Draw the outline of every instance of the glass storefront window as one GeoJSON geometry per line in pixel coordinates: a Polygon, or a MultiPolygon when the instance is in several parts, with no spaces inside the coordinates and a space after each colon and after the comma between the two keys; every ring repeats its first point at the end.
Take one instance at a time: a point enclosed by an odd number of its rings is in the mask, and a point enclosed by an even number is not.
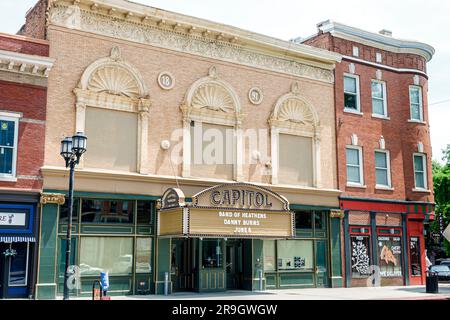
{"type": "Polygon", "coordinates": [[[129,224],[133,223],[134,207],[134,201],[130,201],[97,199],[82,199],[82,222],[87,223],[118,223],[129,224]]]}
{"type": "Polygon", "coordinates": [[[312,216],[311,211],[296,211],[295,213],[295,217],[296,229],[312,229],[312,216]]]}
{"type": "Polygon", "coordinates": [[[109,272],[109,275],[128,275],[132,273],[133,257],[133,238],[127,237],[82,237],[80,246],[80,271],[82,276],[99,276],[101,272],[109,272]]]}
{"type": "Polygon", "coordinates": [[[275,240],[264,240],[263,246],[264,252],[264,271],[274,271],[276,270],[275,259],[275,240]]]}
{"type": "Polygon", "coordinates": [[[411,237],[410,240],[410,255],[411,263],[410,261],[411,269],[411,275],[414,276],[421,276],[421,270],[420,247],[420,242],[418,237],[411,237]]]}
{"type": "Polygon", "coordinates": [[[313,251],[313,241],[309,240],[281,240],[277,242],[277,251],[278,255],[277,264],[279,270],[292,270],[313,271],[314,258],[313,251]]]}
{"type": "Polygon", "coordinates": [[[314,211],[314,219],[315,229],[318,230],[325,230],[326,228],[326,220],[325,218],[326,216],[324,211],[314,211]]]}
{"type": "Polygon", "coordinates": [[[351,238],[351,248],[352,252],[351,259],[351,263],[352,277],[355,278],[368,277],[370,274],[369,266],[370,267],[370,236],[354,235],[351,238]]]}
{"type": "Polygon", "coordinates": [[[203,268],[223,268],[223,257],[221,239],[215,240],[209,239],[207,240],[203,240],[202,249],[203,254],[202,257],[202,262],[203,268]]]}
{"type": "MultiPolygon", "coordinates": [[[[65,197],[65,203],[59,207],[59,220],[60,224],[67,224],[68,220],[69,212],[69,201],[68,197],[65,197]]],[[[78,223],[78,219],[79,205],[80,199],[78,198],[74,198],[73,202],[73,206],[72,223],[78,223]]]]}
{"type": "Polygon", "coordinates": [[[14,243],[11,248],[16,251],[16,255],[11,258],[10,265],[9,282],[9,286],[23,286],[27,285],[27,279],[28,257],[28,243],[14,243]]]}
{"type": "Polygon", "coordinates": [[[150,238],[137,238],[136,241],[136,273],[149,273],[152,271],[151,264],[151,257],[152,239],[150,238]]]}
{"type": "Polygon", "coordinates": [[[378,236],[378,253],[380,272],[381,277],[402,277],[401,258],[401,238],[394,236],[378,236]]]}
{"type": "Polygon", "coordinates": [[[152,218],[153,208],[154,202],[150,201],[137,201],[137,224],[140,225],[146,224],[145,225],[151,224],[152,218]]]}

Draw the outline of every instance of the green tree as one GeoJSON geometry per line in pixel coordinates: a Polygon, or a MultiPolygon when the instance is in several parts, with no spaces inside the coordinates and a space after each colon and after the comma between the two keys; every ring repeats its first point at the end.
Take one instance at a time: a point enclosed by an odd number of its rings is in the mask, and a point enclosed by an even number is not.
{"type": "MultiPolygon", "coordinates": [[[[434,222],[430,224],[431,231],[438,232],[439,230],[439,222],[438,218],[441,213],[443,215],[443,219],[444,229],[450,222],[450,145],[447,145],[447,148],[444,152],[444,156],[443,158],[444,164],[442,165],[434,160],[432,166],[433,177],[434,193],[436,206],[435,210],[436,218],[434,222]]],[[[450,243],[445,238],[443,242],[447,256],[450,256],[450,243]]]]}

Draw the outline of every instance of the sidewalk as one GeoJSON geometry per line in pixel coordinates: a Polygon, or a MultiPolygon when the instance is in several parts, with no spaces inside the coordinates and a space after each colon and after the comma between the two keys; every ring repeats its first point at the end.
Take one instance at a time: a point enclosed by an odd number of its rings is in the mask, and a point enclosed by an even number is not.
{"type": "MultiPolygon", "coordinates": [[[[218,293],[194,293],[190,292],[182,293],[175,293],[169,296],[159,295],[133,296],[112,296],[110,300],[450,300],[450,284],[439,283],[439,294],[427,294],[424,286],[411,286],[407,287],[403,286],[370,288],[365,287],[359,288],[329,288],[297,289],[269,290],[262,292],[240,291],[230,291],[218,293]]],[[[83,298],[71,297],[72,300],[89,300],[92,298],[83,298]]]]}

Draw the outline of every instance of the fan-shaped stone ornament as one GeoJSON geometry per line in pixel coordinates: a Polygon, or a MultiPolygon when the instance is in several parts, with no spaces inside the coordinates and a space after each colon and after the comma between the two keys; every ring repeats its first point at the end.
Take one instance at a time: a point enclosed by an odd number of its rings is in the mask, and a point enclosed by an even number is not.
{"type": "Polygon", "coordinates": [[[232,98],[226,89],[221,86],[217,84],[206,84],[199,87],[195,92],[193,96],[191,104],[192,108],[197,109],[207,109],[213,111],[219,111],[227,113],[235,112],[235,106],[232,98]]]}
{"type": "Polygon", "coordinates": [[[299,124],[310,125],[314,125],[314,116],[309,108],[303,101],[293,98],[285,101],[280,108],[278,114],[278,120],[283,121],[290,121],[299,124]]]}
{"type": "Polygon", "coordinates": [[[131,98],[136,98],[140,96],[140,91],[135,78],[125,69],[117,65],[106,65],[108,66],[101,67],[93,74],[89,81],[87,89],[98,93],[105,92],[114,95],[125,96],[131,98]]]}

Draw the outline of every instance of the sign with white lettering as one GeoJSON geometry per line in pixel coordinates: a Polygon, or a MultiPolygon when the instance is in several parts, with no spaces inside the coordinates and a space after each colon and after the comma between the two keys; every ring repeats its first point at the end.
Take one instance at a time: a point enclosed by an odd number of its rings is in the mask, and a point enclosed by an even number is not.
{"type": "Polygon", "coordinates": [[[254,238],[268,237],[273,238],[288,238],[294,236],[294,215],[289,209],[289,203],[284,197],[262,187],[245,183],[232,183],[209,188],[197,194],[192,197],[192,204],[184,204],[184,194],[179,189],[169,189],[164,195],[162,201],[162,207],[158,214],[158,235],[165,236],[187,236],[200,237],[205,236],[239,238],[249,237],[254,238]]]}
{"type": "Polygon", "coordinates": [[[0,212],[0,226],[25,226],[26,224],[26,213],[12,213],[0,212]]]}
{"type": "Polygon", "coordinates": [[[219,210],[195,208],[189,209],[189,233],[192,235],[241,237],[281,237],[285,238],[293,236],[293,221],[291,212],[272,212],[268,211],[262,212],[240,211],[219,210]]]}

